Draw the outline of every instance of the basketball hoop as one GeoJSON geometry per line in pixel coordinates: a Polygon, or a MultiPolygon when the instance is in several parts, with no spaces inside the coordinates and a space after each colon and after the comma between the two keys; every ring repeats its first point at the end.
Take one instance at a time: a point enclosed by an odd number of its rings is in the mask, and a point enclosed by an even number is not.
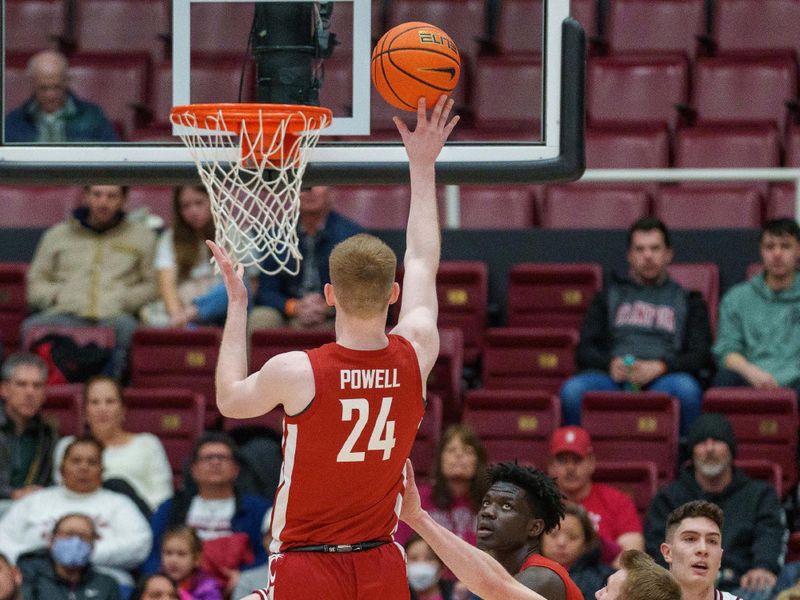
{"type": "Polygon", "coordinates": [[[296,227],[299,216],[299,201],[302,179],[308,160],[308,151],[318,143],[321,130],[330,124],[333,115],[329,109],[313,106],[270,104],[196,104],[172,107],[170,121],[181,128],[178,134],[189,149],[210,199],[215,222],[215,241],[226,249],[233,261],[246,267],[255,266],[270,276],[283,270],[295,276],[299,271],[301,257],[296,227]]]}

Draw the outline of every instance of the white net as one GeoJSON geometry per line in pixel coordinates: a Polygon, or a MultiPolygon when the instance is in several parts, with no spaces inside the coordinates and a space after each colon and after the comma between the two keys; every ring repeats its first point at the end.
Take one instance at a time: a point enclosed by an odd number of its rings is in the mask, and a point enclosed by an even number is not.
{"type": "Polygon", "coordinates": [[[321,130],[329,125],[330,112],[311,107],[295,107],[302,110],[282,110],[290,107],[265,105],[245,112],[232,108],[219,108],[211,111],[199,110],[191,106],[173,108],[171,118],[173,123],[183,127],[178,133],[190,151],[209,196],[214,217],[216,242],[226,249],[233,261],[246,267],[254,266],[269,275],[285,271],[293,275],[298,274],[302,257],[298,247],[297,223],[299,216],[299,201],[302,179],[308,160],[308,150],[317,144],[321,130]]]}

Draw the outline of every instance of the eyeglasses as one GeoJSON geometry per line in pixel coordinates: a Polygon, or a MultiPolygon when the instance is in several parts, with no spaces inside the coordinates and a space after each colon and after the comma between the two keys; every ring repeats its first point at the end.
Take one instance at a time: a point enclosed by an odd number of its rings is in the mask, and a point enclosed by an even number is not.
{"type": "Polygon", "coordinates": [[[197,462],[211,462],[217,460],[223,462],[233,461],[233,457],[231,455],[221,454],[208,454],[206,455],[201,455],[197,457],[197,462]]]}

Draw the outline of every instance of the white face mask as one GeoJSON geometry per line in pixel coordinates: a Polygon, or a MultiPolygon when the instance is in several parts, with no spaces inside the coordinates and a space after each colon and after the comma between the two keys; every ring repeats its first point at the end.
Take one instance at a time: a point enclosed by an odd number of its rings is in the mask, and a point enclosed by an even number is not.
{"type": "Polygon", "coordinates": [[[407,565],[407,575],[410,587],[417,592],[426,590],[433,586],[438,581],[439,569],[436,565],[424,562],[409,562],[407,565]]]}

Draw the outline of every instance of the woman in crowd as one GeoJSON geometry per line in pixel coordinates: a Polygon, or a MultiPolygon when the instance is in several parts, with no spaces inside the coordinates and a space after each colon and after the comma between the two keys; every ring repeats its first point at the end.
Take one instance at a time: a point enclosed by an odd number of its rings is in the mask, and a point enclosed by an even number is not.
{"type": "Polygon", "coordinates": [[[170,578],[163,574],[153,574],[141,580],[139,584],[131,596],[129,600],[181,600],[178,590],[174,582],[170,578]]]}
{"type": "MultiPolygon", "coordinates": [[[[172,496],[172,471],[161,441],[152,433],[134,433],[124,430],[125,405],[121,387],[117,380],[102,375],[90,378],[84,386],[83,399],[88,432],[104,446],[103,457],[103,480],[120,479],[128,483],[152,512],[164,501],[172,496]]],[[[66,447],[75,437],[67,436],[59,441],[54,452],[54,479],[60,484],[60,467],[66,447]]]]}
{"type": "Polygon", "coordinates": [[[452,590],[453,582],[441,579],[444,569],[443,564],[424,539],[414,533],[405,544],[407,564],[407,575],[411,592],[411,600],[453,600],[452,590]]]}

